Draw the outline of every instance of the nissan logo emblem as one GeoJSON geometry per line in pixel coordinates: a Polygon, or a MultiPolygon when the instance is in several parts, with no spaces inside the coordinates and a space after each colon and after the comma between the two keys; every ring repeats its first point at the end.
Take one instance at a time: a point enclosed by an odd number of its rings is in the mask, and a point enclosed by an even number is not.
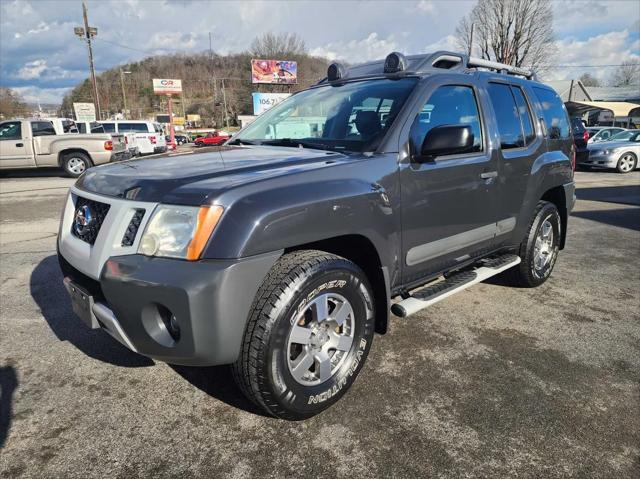
{"type": "Polygon", "coordinates": [[[77,234],[81,236],[87,233],[90,228],[93,224],[95,220],[94,215],[90,207],[86,205],[84,205],[77,209],[75,216],[74,223],[74,228],[77,234]]]}

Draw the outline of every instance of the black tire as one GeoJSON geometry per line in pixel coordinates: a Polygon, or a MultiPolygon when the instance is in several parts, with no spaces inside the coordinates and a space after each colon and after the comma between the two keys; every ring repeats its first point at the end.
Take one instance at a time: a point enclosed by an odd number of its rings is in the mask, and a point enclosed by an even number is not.
{"type": "Polygon", "coordinates": [[[620,157],[616,165],[616,169],[619,173],[624,174],[629,173],[635,170],[637,166],[637,159],[636,155],[630,152],[624,152],[620,157]]]}
{"type": "Polygon", "coordinates": [[[81,152],[72,152],[64,154],[61,160],[61,164],[62,168],[68,176],[76,178],[80,176],[85,171],[93,166],[93,164],[89,156],[81,152]]]}
{"type": "Polygon", "coordinates": [[[536,287],[544,283],[549,277],[555,265],[558,256],[561,234],[561,219],[555,204],[545,201],[540,201],[537,205],[533,218],[521,243],[518,252],[522,262],[505,273],[505,277],[513,285],[521,287],[536,287]],[[551,245],[548,249],[546,262],[542,268],[536,267],[536,241],[543,232],[543,227],[547,220],[551,226],[553,235],[551,245]]]}
{"type": "MultiPolygon", "coordinates": [[[[240,356],[232,368],[236,382],[247,397],[271,415],[288,420],[304,419],[319,413],[340,399],[354,382],[366,359],[373,340],[375,311],[371,289],[364,273],[353,263],[336,255],[314,250],[303,250],[284,255],[273,267],[258,291],[251,310],[240,356]],[[318,384],[313,384],[305,377],[296,380],[292,373],[290,362],[299,360],[304,354],[313,356],[312,370],[302,368],[306,375],[322,375],[314,352],[319,345],[289,345],[291,331],[308,321],[307,327],[313,326],[313,306],[316,301],[333,295],[340,296],[351,306],[351,312],[344,324],[350,323],[351,343],[341,352],[335,349],[332,354],[329,369],[331,375],[318,384]]],[[[327,338],[339,330],[345,335],[346,325],[334,329],[330,319],[320,324],[331,325],[325,334],[327,338]]],[[[328,302],[327,311],[335,312],[339,305],[328,302]]]]}

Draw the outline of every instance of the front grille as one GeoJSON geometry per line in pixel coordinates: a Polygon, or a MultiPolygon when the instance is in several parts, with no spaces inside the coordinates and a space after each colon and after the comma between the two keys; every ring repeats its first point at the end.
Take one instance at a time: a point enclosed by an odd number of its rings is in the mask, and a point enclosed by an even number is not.
{"type": "Polygon", "coordinates": [[[72,234],[87,243],[93,245],[97,237],[104,220],[110,208],[110,205],[80,197],[77,197],[76,206],[72,226],[72,234]]]}
{"type": "Polygon", "coordinates": [[[145,213],[145,209],[136,209],[134,214],[132,218],[122,239],[122,246],[132,246],[134,242],[141,222],[143,218],[145,213]]]}

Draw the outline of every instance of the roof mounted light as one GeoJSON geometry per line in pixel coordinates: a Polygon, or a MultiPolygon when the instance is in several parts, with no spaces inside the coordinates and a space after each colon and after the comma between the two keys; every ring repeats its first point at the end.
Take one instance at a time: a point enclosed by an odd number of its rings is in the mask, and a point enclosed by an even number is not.
{"type": "Polygon", "coordinates": [[[333,81],[343,79],[346,75],[346,70],[341,64],[337,63],[332,63],[328,68],[327,73],[327,77],[329,81],[333,81]]]}
{"type": "Polygon", "coordinates": [[[393,52],[386,57],[384,65],[384,74],[395,73],[403,71],[407,68],[407,61],[404,55],[398,52],[393,52]]]}

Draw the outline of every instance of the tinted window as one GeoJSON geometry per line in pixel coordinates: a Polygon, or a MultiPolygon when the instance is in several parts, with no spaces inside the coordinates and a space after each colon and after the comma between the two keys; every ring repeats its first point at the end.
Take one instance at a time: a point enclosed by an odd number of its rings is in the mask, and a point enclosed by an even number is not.
{"type": "Polygon", "coordinates": [[[42,136],[55,135],[55,130],[52,123],[47,121],[36,121],[31,123],[32,131],[34,137],[42,136]]]}
{"type": "Polygon", "coordinates": [[[520,87],[512,86],[511,87],[516,102],[525,139],[525,144],[528,145],[534,141],[536,136],[533,125],[531,112],[523,92],[520,87]]]}
{"type": "Polygon", "coordinates": [[[62,120],[62,124],[63,132],[66,133],[78,133],[78,129],[75,122],[74,122],[70,120],[62,120]]]}
{"type": "Polygon", "coordinates": [[[0,140],[9,140],[20,139],[22,138],[21,129],[21,121],[16,121],[14,122],[6,122],[0,124],[0,140]]]}
{"type": "Polygon", "coordinates": [[[90,123],[91,133],[105,133],[105,131],[104,126],[97,122],[92,122],[90,123]]]}
{"type": "Polygon", "coordinates": [[[137,132],[148,133],[149,129],[145,123],[119,123],[118,128],[119,132],[137,132]]]}
{"type": "Polygon", "coordinates": [[[559,96],[553,91],[544,88],[534,87],[533,89],[537,98],[540,102],[543,112],[547,134],[550,139],[558,139],[569,138],[570,132],[568,117],[563,104],[559,96]]]}
{"type": "Polygon", "coordinates": [[[482,133],[478,109],[474,93],[471,87],[446,85],[440,87],[434,91],[417,116],[412,126],[410,135],[413,151],[420,151],[422,144],[427,133],[435,127],[443,125],[470,125],[474,138],[474,142],[470,152],[482,151],[482,133]]]}
{"type": "Polygon", "coordinates": [[[502,150],[525,146],[518,110],[516,106],[514,98],[508,85],[495,83],[489,83],[488,90],[496,117],[502,150]]]}
{"type": "Polygon", "coordinates": [[[103,128],[105,132],[110,133],[115,133],[115,124],[113,123],[102,123],[103,128]]]}

